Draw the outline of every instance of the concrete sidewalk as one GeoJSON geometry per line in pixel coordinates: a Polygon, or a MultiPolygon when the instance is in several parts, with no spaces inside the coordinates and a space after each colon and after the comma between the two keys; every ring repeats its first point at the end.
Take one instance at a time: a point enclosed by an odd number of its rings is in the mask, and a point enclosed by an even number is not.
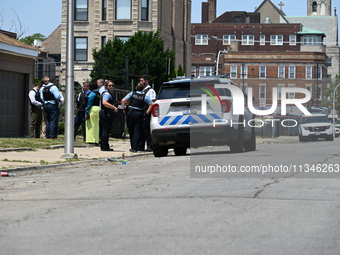
{"type": "Polygon", "coordinates": [[[110,141],[110,145],[115,151],[101,151],[99,147],[95,147],[91,145],[80,147],[75,147],[74,152],[79,158],[75,160],[71,160],[63,159],[62,157],[65,153],[64,146],[52,146],[51,149],[43,149],[33,150],[30,148],[6,149],[0,149],[0,170],[4,172],[16,170],[25,170],[41,168],[67,164],[86,163],[86,161],[92,161],[96,160],[104,162],[107,161],[116,161],[120,162],[123,157],[127,160],[132,157],[148,155],[153,156],[153,152],[141,152],[133,153],[129,151],[130,147],[130,143],[129,138],[125,140],[120,140],[110,141]]]}

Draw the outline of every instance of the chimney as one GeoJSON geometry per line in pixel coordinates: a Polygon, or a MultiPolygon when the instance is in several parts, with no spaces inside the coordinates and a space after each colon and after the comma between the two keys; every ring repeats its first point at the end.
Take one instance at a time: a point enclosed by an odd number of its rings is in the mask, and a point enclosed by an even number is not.
{"type": "Polygon", "coordinates": [[[216,12],[217,8],[216,3],[217,0],[208,0],[209,8],[208,21],[210,22],[216,19],[216,12]]]}

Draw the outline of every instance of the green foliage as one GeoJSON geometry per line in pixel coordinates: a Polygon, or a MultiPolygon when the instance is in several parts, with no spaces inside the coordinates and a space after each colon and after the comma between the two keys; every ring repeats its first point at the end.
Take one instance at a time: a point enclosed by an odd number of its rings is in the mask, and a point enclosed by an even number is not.
{"type": "Polygon", "coordinates": [[[99,79],[100,61],[100,56],[102,51],[103,61],[103,77],[101,78],[114,80],[115,84],[122,87],[124,86],[125,55],[128,57],[129,69],[129,89],[131,89],[131,81],[134,80],[134,85],[138,82],[139,76],[143,75],[147,73],[150,79],[150,84],[155,84],[156,92],[161,84],[168,79],[166,69],[167,71],[167,61],[170,57],[170,65],[171,70],[174,70],[175,54],[174,50],[164,49],[164,41],[160,36],[158,32],[145,32],[139,31],[132,36],[128,41],[124,42],[118,38],[113,41],[108,41],[107,44],[100,49],[93,49],[93,57],[95,61],[93,68],[93,70],[90,75],[93,80],[99,79]]]}
{"type": "Polygon", "coordinates": [[[64,135],[65,131],[65,122],[58,122],[58,134],[60,135],[64,135]]]}
{"type": "Polygon", "coordinates": [[[183,68],[181,64],[179,64],[177,71],[177,76],[180,76],[178,77],[183,76],[185,75],[183,68]]]}
{"type": "MultiPolygon", "coordinates": [[[[324,98],[323,105],[327,106],[331,108],[332,108],[333,102],[333,95],[335,87],[339,84],[340,84],[340,75],[338,75],[336,76],[336,80],[334,83],[330,83],[330,85],[324,92],[324,98]]],[[[336,91],[335,100],[335,108],[338,113],[340,113],[340,86],[339,86],[336,91]]]]}
{"type": "Polygon", "coordinates": [[[43,41],[47,38],[43,35],[39,33],[36,33],[30,36],[25,37],[19,40],[20,41],[25,43],[29,45],[33,45],[35,39],[37,39],[43,41]]]}

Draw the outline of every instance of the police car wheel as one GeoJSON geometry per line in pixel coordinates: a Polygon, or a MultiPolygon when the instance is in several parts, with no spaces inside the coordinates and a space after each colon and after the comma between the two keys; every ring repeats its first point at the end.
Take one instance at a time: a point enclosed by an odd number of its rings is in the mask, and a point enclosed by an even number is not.
{"type": "Polygon", "coordinates": [[[157,145],[159,144],[153,144],[153,153],[155,157],[164,157],[168,155],[168,147],[157,145]]]}
{"type": "Polygon", "coordinates": [[[174,150],[175,155],[178,156],[186,155],[187,151],[187,148],[183,147],[175,147],[174,150]]]}

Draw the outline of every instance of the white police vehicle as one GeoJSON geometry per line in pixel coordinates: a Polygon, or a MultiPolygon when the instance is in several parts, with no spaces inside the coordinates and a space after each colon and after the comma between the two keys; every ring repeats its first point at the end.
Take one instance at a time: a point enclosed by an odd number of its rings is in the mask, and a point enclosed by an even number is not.
{"type": "Polygon", "coordinates": [[[300,120],[298,130],[299,128],[299,141],[302,142],[309,140],[316,140],[319,138],[323,138],[327,140],[328,141],[333,141],[335,136],[335,127],[330,122],[327,115],[325,114],[314,114],[312,115],[303,115],[300,120]]]}
{"type": "Polygon", "coordinates": [[[175,155],[185,155],[188,148],[193,147],[221,145],[229,145],[231,152],[253,151],[256,149],[255,128],[248,126],[248,121],[252,121],[253,115],[246,106],[244,115],[233,115],[233,99],[230,90],[223,88],[217,88],[216,84],[224,84],[235,85],[232,81],[226,78],[210,77],[202,78],[184,78],[163,83],[155,103],[152,108],[152,113],[150,126],[153,144],[153,150],[154,156],[159,157],[167,156],[169,148],[173,148],[175,155]],[[202,103],[204,98],[206,99],[206,104],[202,103]]]}

